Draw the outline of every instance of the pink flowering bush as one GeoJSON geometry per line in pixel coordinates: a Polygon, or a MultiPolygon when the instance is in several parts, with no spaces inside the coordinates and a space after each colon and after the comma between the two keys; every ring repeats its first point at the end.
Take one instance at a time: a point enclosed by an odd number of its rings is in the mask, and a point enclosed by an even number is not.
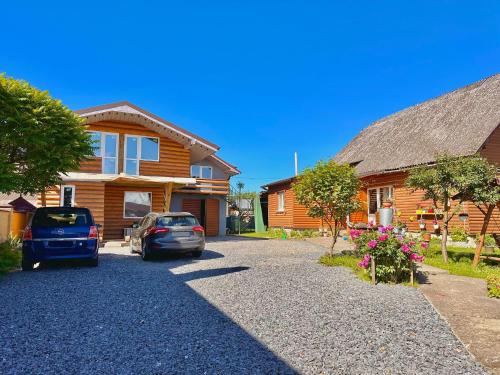
{"type": "MultiPolygon", "coordinates": [[[[377,281],[398,283],[409,280],[410,274],[410,267],[413,267],[413,262],[420,262],[424,261],[424,257],[418,254],[417,245],[415,242],[400,235],[395,234],[391,225],[386,227],[379,227],[378,230],[369,230],[365,231],[357,230],[351,230],[350,236],[363,258],[358,264],[359,267],[369,270],[372,257],[375,260],[377,281]]],[[[422,243],[422,249],[426,249],[426,244],[422,243]]]]}

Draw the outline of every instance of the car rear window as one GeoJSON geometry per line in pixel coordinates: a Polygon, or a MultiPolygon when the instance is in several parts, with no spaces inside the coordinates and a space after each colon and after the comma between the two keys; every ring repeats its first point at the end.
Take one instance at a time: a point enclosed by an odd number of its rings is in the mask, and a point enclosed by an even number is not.
{"type": "Polygon", "coordinates": [[[32,224],[33,227],[60,227],[83,226],[88,226],[92,225],[92,218],[88,209],[62,208],[55,208],[51,209],[38,209],[33,217],[32,224]]]}
{"type": "Polygon", "coordinates": [[[198,223],[195,217],[191,216],[165,216],[163,217],[159,217],[158,216],[156,225],[161,227],[174,226],[194,226],[198,225],[198,223]]]}

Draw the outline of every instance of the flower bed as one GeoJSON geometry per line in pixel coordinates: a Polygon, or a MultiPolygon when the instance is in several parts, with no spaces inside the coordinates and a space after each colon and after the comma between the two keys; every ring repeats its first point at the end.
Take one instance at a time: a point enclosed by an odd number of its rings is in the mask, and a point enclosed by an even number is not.
{"type": "MultiPolygon", "coordinates": [[[[394,233],[394,229],[390,224],[389,226],[367,231],[355,230],[350,230],[350,236],[359,252],[363,257],[358,266],[366,270],[370,269],[373,259],[375,266],[375,276],[377,281],[399,283],[404,282],[409,280],[414,270],[414,262],[423,262],[424,256],[418,254],[417,247],[417,243],[411,239],[405,237],[394,233]]],[[[423,241],[420,246],[425,249],[428,244],[423,241]]]]}

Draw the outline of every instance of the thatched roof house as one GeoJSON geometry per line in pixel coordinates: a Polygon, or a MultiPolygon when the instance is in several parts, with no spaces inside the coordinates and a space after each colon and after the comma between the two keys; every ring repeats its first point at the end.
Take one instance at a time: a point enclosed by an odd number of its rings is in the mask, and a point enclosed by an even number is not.
{"type": "MultiPolygon", "coordinates": [[[[500,73],[488,78],[406,109],[376,121],[366,128],[335,156],[335,160],[340,163],[348,163],[355,166],[363,183],[360,198],[363,203],[363,210],[351,215],[351,222],[379,222],[379,211],[384,200],[392,200],[402,222],[408,223],[410,230],[418,230],[417,222],[410,219],[414,217],[427,225],[426,230],[432,229],[434,220],[441,220],[431,209],[432,202],[425,202],[423,194],[409,190],[405,185],[408,168],[417,165],[432,164],[439,154],[447,153],[452,156],[466,156],[478,153],[485,157],[489,162],[500,166],[500,73]]],[[[453,221],[452,226],[464,227],[469,233],[477,233],[481,228],[483,217],[477,208],[466,202],[460,210],[468,215],[467,222],[453,221]]],[[[493,233],[500,233],[500,211],[495,211],[488,232],[493,233]]]]}
{"type": "Polygon", "coordinates": [[[413,165],[432,163],[438,154],[446,153],[453,156],[466,156],[479,152],[500,123],[500,73],[488,78],[406,109],[376,121],[366,128],[335,156],[336,162],[354,164],[360,176],[364,176],[405,169],[413,165]]]}

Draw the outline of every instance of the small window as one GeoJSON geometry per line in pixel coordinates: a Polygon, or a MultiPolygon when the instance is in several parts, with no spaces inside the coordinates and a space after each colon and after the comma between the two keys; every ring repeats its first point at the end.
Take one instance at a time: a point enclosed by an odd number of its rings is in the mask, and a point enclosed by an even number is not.
{"type": "Polygon", "coordinates": [[[278,206],[277,211],[282,212],[286,211],[285,210],[285,192],[283,191],[279,192],[278,193],[278,206]]]}
{"type": "Polygon", "coordinates": [[[65,207],[73,207],[75,202],[75,186],[71,185],[64,185],[62,186],[61,187],[61,191],[60,206],[65,207]]]}
{"type": "Polygon", "coordinates": [[[194,178],[212,179],[212,167],[210,166],[206,166],[192,165],[191,168],[191,177],[194,178]]]}
{"type": "Polygon", "coordinates": [[[92,131],[90,132],[89,132],[91,140],[91,142],[93,150],[93,156],[98,157],[102,156],[101,155],[101,133],[99,132],[92,131]]]}
{"type": "Polygon", "coordinates": [[[159,161],[159,138],[153,137],[141,137],[141,160],[150,161],[159,161]]]}
{"type": "Polygon", "coordinates": [[[148,192],[124,192],[124,218],[130,218],[132,219],[137,218],[141,218],[145,216],[151,212],[152,198],[152,193],[148,192]]]}

